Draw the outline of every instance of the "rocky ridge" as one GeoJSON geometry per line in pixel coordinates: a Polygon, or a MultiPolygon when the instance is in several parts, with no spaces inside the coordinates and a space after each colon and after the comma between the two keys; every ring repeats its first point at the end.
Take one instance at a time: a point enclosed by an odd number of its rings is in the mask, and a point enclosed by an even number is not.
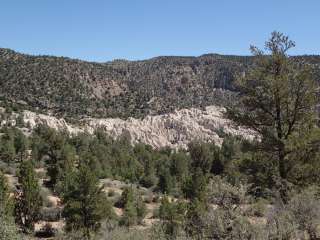
{"type": "Polygon", "coordinates": [[[207,142],[214,142],[220,146],[224,138],[218,134],[222,132],[227,134],[240,135],[251,140],[254,136],[252,131],[240,127],[236,127],[232,122],[223,116],[225,109],[221,107],[213,106],[209,106],[202,110],[195,108],[177,110],[171,113],[153,116],[148,116],[143,119],[130,118],[125,120],[118,118],[105,118],[103,119],[89,118],[82,119],[79,125],[74,125],[67,123],[63,118],[59,119],[52,116],[26,111],[22,114],[24,123],[31,129],[35,127],[39,124],[45,124],[57,130],[64,130],[72,134],[77,134],[83,132],[93,133],[97,129],[101,129],[114,138],[122,136],[126,137],[133,144],[140,142],[150,145],[155,148],[159,148],[167,146],[173,148],[185,148],[190,141],[197,140],[207,142]]]}

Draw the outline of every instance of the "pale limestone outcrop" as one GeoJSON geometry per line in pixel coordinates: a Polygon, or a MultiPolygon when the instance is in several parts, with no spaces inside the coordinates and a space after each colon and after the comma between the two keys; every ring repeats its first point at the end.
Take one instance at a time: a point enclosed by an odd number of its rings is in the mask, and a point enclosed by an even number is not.
{"type": "Polygon", "coordinates": [[[81,126],[77,126],[69,124],[63,119],[58,119],[54,117],[42,114],[38,114],[28,111],[24,111],[23,116],[24,122],[32,128],[39,124],[45,124],[54,129],[67,131],[71,134],[77,134],[85,131],[92,133],[98,128],[104,131],[114,138],[122,136],[127,137],[132,144],[142,142],[150,145],[155,148],[160,148],[166,146],[174,148],[185,148],[190,141],[196,140],[208,142],[213,142],[220,146],[223,140],[217,133],[222,131],[234,135],[240,135],[246,138],[253,138],[253,132],[243,128],[238,128],[230,121],[223,116],[224,108],[213,106],[208,106],[203,110],[194,108],[188,109],[177,110],[172,113],[147,117],[143,119],[130,118],[126,120],[115,118],[98,119],[92,118],[86,118],[81,121],[81,126]]]}

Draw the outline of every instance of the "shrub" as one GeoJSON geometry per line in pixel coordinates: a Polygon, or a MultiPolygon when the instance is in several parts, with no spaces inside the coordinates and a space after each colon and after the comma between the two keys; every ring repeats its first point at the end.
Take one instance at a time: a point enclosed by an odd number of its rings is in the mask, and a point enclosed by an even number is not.
{"type": "Polygon", "coordinates": [[[41,220],[46,221],[59,221],[61,217],[62,213],[62,209],[58,208],[42,208],[40,214],[41,216],[41,220]]]}
{"type": "Polygon", "coordinates": [[[246,212],[248,214],[252,216],[258,217],[262,217],[265,216],[267,209],[267,207],[268,201],[264,199],[260,199],[251,205],[249,207],[246,212]]]}
{"type": "Polygon", "coordinates": [[[209,193],[209,202],[222,206],[226,206],[235,204],[237,205],[245,203],[248,200],[246,195],[247,191],[247,186],[244,185],[234,186],[229,183],[225,181],[220,177],[216,176],[211,182],[209,186],[208,195],[209,193]]]}
{"type": "Polygon", "coordinates": [[[235,239],[240,240],[257,239],[261,240],[265,239],[264,234],[262,230],[259,226],[254,225],[249,222],[248,218],[245,217],[236,209],[229,208],[231,209],[217,208],[219,209],[212,209],[205,214],[202,218],[202,222],[204,223],[203,230],[203,239],[235,239]]]}
{"type": "Polygon", "coordinates": [[[269,212],[267,218],[266,233],[267,239],[300,239],[299,237],[299,233],[298,226],[295,221],[293,214],[284,206],[280,203],[277,203],[275,207],[269,212]]]}
{"type": "Polygon", "coordinates": [[[115,196],[115,191],[113,189],[109,189],[111,190],[108,190],[108,197],[111,197],[115,196]]]}
{"type": "Polygon", "coordinates": [[[55,229],[53,229],[52,225],[50,223],[46,223],[42,229],[40,231],[36,232],[35,236],[39,238],[50,238],[54,236],[55,234],[55,229]]]}
{"type": "Polygon", "coordinates": [[[16,226],[14,223],[13,219],[12,219],[1,214],[0,215],[0,240],[20,240],[21,238],[21,236],[19,236],[17,227],[16,226]]]}
{"type": "Polygon", "coordinates": [[[309,235],[309,239],[313,240],[318,238],[320,236],[318,228],[320,223],[320,203],[319,199],[315,195],[316,191],[310,188],[305,190],[291,199],[288,205],[288,209],[292,214],[300,230],[304,232],[304,231],[309,235]]]}

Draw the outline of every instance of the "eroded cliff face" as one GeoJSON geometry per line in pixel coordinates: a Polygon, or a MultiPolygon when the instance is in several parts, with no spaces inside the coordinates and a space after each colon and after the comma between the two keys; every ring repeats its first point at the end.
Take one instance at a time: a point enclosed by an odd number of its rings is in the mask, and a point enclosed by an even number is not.
{"type": "Polygon", "coordinates": [[[107,118],[103,119],[87,118],[83,119],[80,125],[73,125],[68,123],[63,119],[58,119],[54,117],[28,111],[24,111],[22,116],[25,123],[31,129],[35,127],[39,124],[45,124],[54,129],[67,131],[71,134],[77,134],[85,131],[92,133],[97,129],[101,129],[114,138],[124,136],[129,139],[132,144],[140,142],[148,144],[155,148],[159,148],[167,146],[174,148],[185,148],[190,141],[197,140],[207,142],[213,142],[220,146],[223,140],[218,134],[223,131],[225,133],[235,135],[240,135],[251,140],[254,136],[253,132],[247,129],[237,127],[229,120],[223,116],[224,108],[213,106],[208,106],[203,110],[194,108],[188,109],[177,110],[171,113],[153,116],[148,116],[143,119],[128,118],[128,120],[124,120],[117,118],[107,118]]]}

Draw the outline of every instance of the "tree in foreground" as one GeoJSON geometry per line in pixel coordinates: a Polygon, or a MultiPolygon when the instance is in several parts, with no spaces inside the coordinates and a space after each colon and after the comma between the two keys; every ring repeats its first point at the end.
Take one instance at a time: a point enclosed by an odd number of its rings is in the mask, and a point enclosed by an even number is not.
{"type": "Polygon", "coordinates": [[[63,213],[66,220],[66,231],[82,231],[83,237],[85,239],[91,239],[92,233],[98,231],[101,226],[101,221],[108,218],[110,219],[114,217],[114,213],[111,205],[108,201],[105,194],[99,186],[98,178],[97,178],[87,165],[81,164],[77,173],[75,174],[74,185],[69,187],[67,192],[64,193],[63,199],[65,206],[63,213]]]}
{"type": "Polygon", "coordinates": [[[237,86],[240,93],[239,104],[228,109],[227,114],[230,118],[240,125],[247,127],[257,132],[261,138],[258,144],[258,149],[270,158],[274,162],[277,167],[277,171],[276,175],[281,183],[285,183],[289,177],[289,173],[296,163],[300,161],[307,161],[312,158],[305,157],[312,151],[312,143],[316,136],[316,91],[317,87],[313,76],[311,67],[296,60],[295,58],[289,57],[288,52],[295,44],[286,36],[278,32],[273,32],[270,39],[266,42],[265,46],[267,51],[266,53],[252,46],[251,49],[256,61],[254,67],[247,72],[244,76],[239,78],[237,82],[237,86]]]}
{"type": "Polygon", "coordinates": [[[13,207],[12,203],[12,199],[10,199],[9,187],[7,183],[7,181],[3,173],[0,170],[0,215],[11,215],[12,213],[12,207],[13,207]]]}
{"type": "Polygon", "coordinates": [[[10,197],[9,188],[6,180],[4,175],[0,172],[0,240],[16,240],[20,239],[17,232],[17,228],[16,228],[12,214],[12,200],[10,197]]]}
{"type": "Polygon", "coordinates": [[[18,181],[20,185],[20,190],[17,197],[16,201],[15,210],[16,222],[21,226],[23,231],[27,233],[33,231],[35,222],[39,221],[40,215],[40,211],[42,204],[42,199],[40,193],[40,189],[36,175],[33,165],[31,161],[25,161],[20,164],[18,181]]]}

